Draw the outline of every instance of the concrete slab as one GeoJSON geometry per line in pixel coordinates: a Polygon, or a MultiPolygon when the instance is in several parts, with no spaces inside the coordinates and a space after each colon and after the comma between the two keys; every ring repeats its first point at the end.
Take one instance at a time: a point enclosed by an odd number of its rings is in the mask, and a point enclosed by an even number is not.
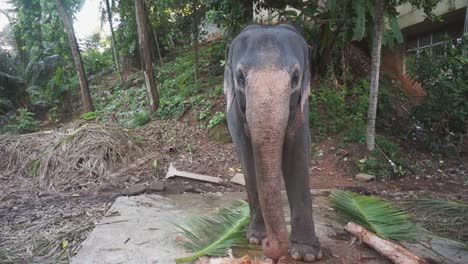
{"type": "MultiPolygon", "coordinates": [[[[129,197],[119,197],[111,207],[106,217],[101,220],[82,245],[77,255],[73,257],[71,263],[76,264],[116,264],[120,263],[131,264],[156,264],[175,263],[174,258],[190,254],[176,243],[177,236],[171,228],[171,223],[180,221],[184,216],[198,214],[209,214],[218,208],[230,206],[234,200],[245,198],[245,193],[225,193],[221,196],[217,195],[184,194],[164,197],[156,195],[145,195],[129,197]]],[[[328,197],[321,195],[314,198],[314,215],[317,233],[320,240],[325,257],[320,263],[390,263],[376,252],[359,243],[351,244],[349,236],[343,231],[342,227],[334,223],[335,213],[328,207],[328,197]]],[[[251,250],[240,252],[234,251],[234,255],[241,256],[246,253],[255,256],[261,256],[261,250],[251,250]]],[[[286,214],[286,219],[289,223],[289,211],[285,195],[283,195],[283,207],[286,214]]]]}

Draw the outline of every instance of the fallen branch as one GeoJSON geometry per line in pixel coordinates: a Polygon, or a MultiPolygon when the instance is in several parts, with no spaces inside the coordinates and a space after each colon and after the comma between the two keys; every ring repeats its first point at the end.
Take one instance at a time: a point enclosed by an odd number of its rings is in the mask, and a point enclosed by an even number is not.
{"type": "Polygon", "coordinates": [[[390,240],[383,239],[359,225],[352,222],[350,222],[345,226],[345,230],[358,238],[366,244],[370,246],[383,255],[390,259],[393,263],[400,264],[427,264],[427,262],[401,246],[389,241],[390,240]]]}

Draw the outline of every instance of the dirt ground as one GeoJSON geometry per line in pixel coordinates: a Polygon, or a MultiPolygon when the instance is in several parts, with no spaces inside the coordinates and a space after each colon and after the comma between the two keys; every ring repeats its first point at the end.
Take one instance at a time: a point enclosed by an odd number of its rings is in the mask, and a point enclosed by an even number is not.
{"type": "MultiPolygon", "coordinates": [[[[135,158],[131,164],[124,164],[105,178],[98,186],[92,186],[81,191],[58,191],[50,192],[34,185],[33,179],[21,176],[8,178],[0,173],[0,263],[20,263],[34,260],[43,263],[59,263],[61,259],[66,263],[69,256],[74,254],[80,243],[119,195],[134,195],[145,192],[157,192],[163,195],[188,192],[199,193],[214,193],[221,196],[223,192],[243,191],[243,187],[235,184],[216,184],[201,182],[179,178],[165,179],[168,166],[172,162],[177,169],[228,179],[241,170],[232,143],[217,143],[212,141],[206,130],[184,121],[158,120],[143,127],[137,128],[135,132],[141,141],[141,155],[135,158]],[[155,183],[163,183],[164,191],[147,188],[155,183]]],[[[355,172],[351,169],[353,160],[353,149],[339,149],[335,141],[330,138],[314,145],[314,153],[310,167],[311,189],[326,189],[333,188],[353,190],[360,193],[377,195],[395,201],[427,194],[440,197],[448,197],[468,201],[468,183],[467,164],[456,158],[436,162],[437,166],[420,175],[410,175],[394,179],[381,179],[364,183],[354,179],[355,172]]],[[[420,157],[414,157],[416,163],[436,159],[422,153],[420,157]]]]}

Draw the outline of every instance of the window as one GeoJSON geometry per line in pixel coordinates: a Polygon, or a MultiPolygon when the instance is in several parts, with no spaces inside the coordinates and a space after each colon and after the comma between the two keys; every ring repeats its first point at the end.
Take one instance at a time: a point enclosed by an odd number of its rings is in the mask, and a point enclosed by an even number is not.
{"type": "Polygon", "coordinates": [[[406,52],[408,53],[415,54],[419,53],[423,49],[430,48],[432,52],[433,47],[441,45],[440,47],[437,47],[437,51],[439,52],[444,49],[449,39],[456,40],[462,36],[463,28],[457,25],[450,25],[443,29],[433,32],[429,32],[407,39],[406,44],[406,52]]]}

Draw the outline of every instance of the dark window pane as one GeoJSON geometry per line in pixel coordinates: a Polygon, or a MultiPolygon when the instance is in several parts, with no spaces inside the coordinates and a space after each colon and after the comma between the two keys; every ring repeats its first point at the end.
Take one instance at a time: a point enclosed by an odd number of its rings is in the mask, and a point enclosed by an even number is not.
{"type": "Polygon", "coordinates": [[[433,34],[432,44],[435,44],[445,41],[446,37],[446,32],[444,29],[443,31],[439,31],[434,33],[433,34]]]}
{"type": "Polygon", "coordinates": [[[408,39],[407,44],[407,50],[416,49],[418,46],[418,41],[417,36],[416,38],[408,39]]]}
{"type": "Polygon", "coordinates": [[[426,46],[431,44],[431,33],[429,33],[422,35],[419,39],[419,47],[421,47],[426,46]]]}

